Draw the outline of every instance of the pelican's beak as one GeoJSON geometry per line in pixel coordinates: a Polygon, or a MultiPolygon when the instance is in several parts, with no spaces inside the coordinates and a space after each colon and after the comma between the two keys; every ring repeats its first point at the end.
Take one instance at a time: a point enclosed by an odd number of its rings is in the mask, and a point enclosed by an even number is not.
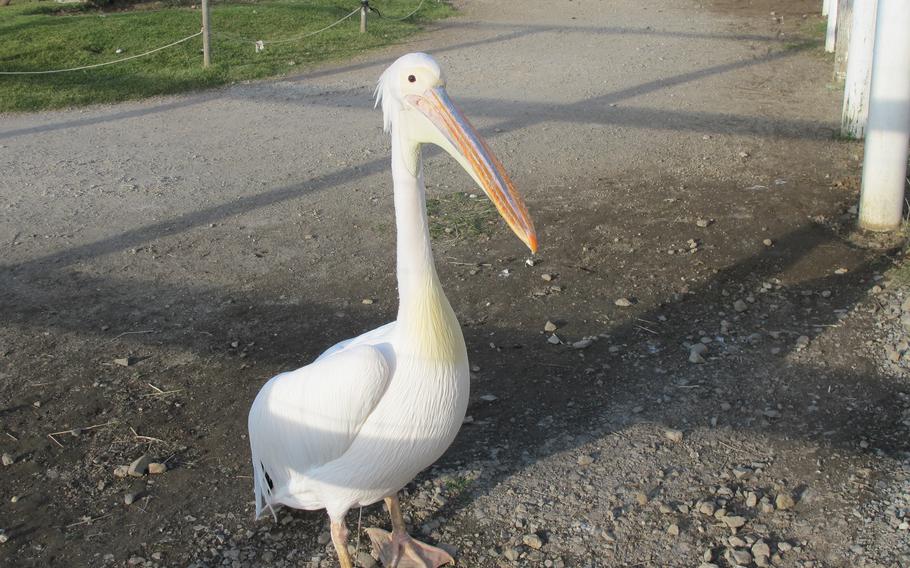
{"type": "Polygon", "coordinates": [[[516,190],[500,162],[492,153],[484,140],[450,99],[443,87],[439,86],[427,90],[421,95],[408,95],[406,99],[430,121],[444,138],[440,146],[452,155],[473,178],[495,205],[500,214],[512,230],[533,252],[537,252],[538,244],[535,229],[522,198],[516,190]]]}

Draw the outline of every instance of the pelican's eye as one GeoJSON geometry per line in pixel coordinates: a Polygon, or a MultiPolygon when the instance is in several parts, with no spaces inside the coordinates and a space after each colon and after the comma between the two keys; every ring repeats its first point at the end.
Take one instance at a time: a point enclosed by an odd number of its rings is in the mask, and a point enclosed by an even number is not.
{"type": "Polygon", "coordinates": [[[409,75],[408,77],[408,81],[412,83],[416,82],[416,80],[417,80],[415,75],[409,75]]]}

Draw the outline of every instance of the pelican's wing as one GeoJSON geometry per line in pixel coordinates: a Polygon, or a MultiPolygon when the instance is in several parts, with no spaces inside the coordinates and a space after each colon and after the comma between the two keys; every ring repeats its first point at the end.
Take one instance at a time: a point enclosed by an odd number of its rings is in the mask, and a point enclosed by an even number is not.
{"type": "Polygon", "coordinates": [[[336,353],[326,356],[303,368],[275,376],[259,392],[250,411],[248,425],[254,469],[254,482],[258,517],[265,506],[291,489],[289,485],[292,480],[299,480],[311,469],[338,458],[347,451],[367,417],[379,402],[391,379],[393,367],[380,349],[372,345],[363,344],[348,347],[336,353]]]}
{"type": "Polygon", "coordinates": [[[329,348],[320,355],[316,360],[317,361],[344,350],[349,347],[362,344],[374,345],[378,343],[389,341],[395,329],[396,322],[394,321],[380,327],[367,332],[359,336],[342,341],[329,348]]]}

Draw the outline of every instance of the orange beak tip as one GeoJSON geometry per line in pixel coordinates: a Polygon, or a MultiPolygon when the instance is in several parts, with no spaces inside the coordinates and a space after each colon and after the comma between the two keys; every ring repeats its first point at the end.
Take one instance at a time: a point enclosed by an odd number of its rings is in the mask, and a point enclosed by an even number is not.
{"type": "Polygon", "coordinates": [[[529,248],[531,252],[536,254],[538,250],[538,241],[536,235],[531,234],[529,238],[528,243],[529,248]]]}

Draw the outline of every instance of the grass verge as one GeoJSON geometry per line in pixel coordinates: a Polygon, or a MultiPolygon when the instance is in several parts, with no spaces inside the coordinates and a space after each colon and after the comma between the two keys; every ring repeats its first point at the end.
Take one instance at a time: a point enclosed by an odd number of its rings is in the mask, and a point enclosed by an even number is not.
{"type": "MultiPolygon", "coordinates": [[[[451,15],[454,11],[445,1],[425,0],[419,12],[405,21],[394,21],[415,9],[421,0],[373,0],[384,17],[371,14],[367,33],[359,34],[359,14],[316,36],[272,44],[268,41],[297,37],[331,24],[359,6],[359,0],[268,0],[244,2],[213,2],[211,12],[212,44],[212,67],[202,68],[201,36],[143,58],[95,69],[47,75],[0,75],[0,111],[26,111],[127,100],[212,87],[236,81],[284,75],[319,62],[346,57],[396,42],[420,30],[422,23],[451,15]],[[253,42],[265,39],[266,49],[257,54],[253,42]]],[[[145,52],[200,31],[201,13],[198,6],[170,6],[159,3],[134,5],[130,10],[102,11],[80,4],[61,4],[46,1],[14,0],[12,5],[0,8],[0,71],[38,71],[96,64],[145,52]]]]}

